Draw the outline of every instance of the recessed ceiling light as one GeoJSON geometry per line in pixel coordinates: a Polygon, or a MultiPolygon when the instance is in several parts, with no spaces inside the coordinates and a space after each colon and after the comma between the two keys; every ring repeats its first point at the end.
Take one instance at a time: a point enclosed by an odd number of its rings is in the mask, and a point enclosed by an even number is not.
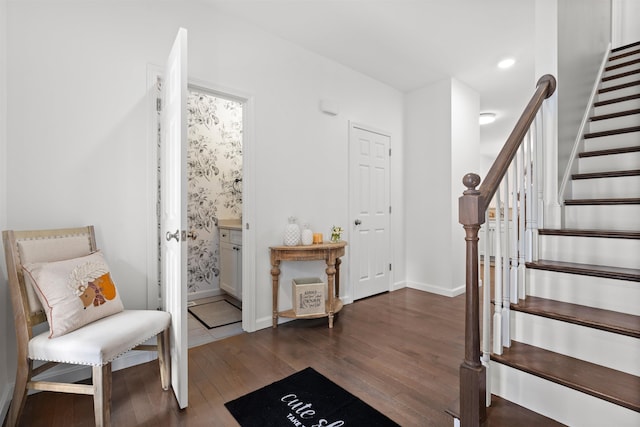
{"type": "Polygon", "coordinates": [[[511,58],[507,58],[502,60],[497,64],[498,67],[502,69],[506,69],[512,67],[515,63],[515,59],[511,58]]]}
{"type": "Polygon", "coordinates": [[[482,125],[492,123],[494,122],[496,118],[496,114],[494,113],[481,113],[479,117],[479,124],[482,125]]]}

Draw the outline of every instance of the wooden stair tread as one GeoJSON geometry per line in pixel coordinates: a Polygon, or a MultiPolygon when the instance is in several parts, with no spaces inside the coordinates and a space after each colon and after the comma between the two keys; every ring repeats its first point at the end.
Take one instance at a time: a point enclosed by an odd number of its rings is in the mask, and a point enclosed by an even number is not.
{"type": "Polygon", "coordinates": [[[640,198],[600,198],[598,199],[571,199],[565,200],[565,205],[629,205],[640,204],[640,198]]]}
{"type": "MultiPolygon", "coordinates": [[[[640,74],[640,68],[638,69],[637,69],[621,73],[601,78],[604,83],[605,82],[614,80],[630,76],[634,74],[640,74]]],[[[640,51],[638,52],[635,53],[640,53],[640,51]]]]}
{"type": "Polygon", "coordinates": [[[595,102],[594,105],[596,107],[613,104],[616,103],[623,102],[640,98],[640,94],[635,94],[626,96],[623,97],[615,98],[607,100],[599,101],[595,102]]]}
{"type": "Polygon", "coordinates": [[[633,109],[631,110],[627,110],[614,113],[595,116],[593,116],[588,120],[593,121],[597,121],[610,119],[615,118],[622,117],[630,115],[640,114],[640,109],[633,109]]]}
{"type": "MultiPolygon", "coordinates": [[[[615,129],[604,131],[587,133],[583,135],[585,139],[593,138],[602,137],[621,134],[635,132],[640,132],[640,125],[631,127],[615,129]]],[[[582,155],[579,157],[584,157],[583,154],[585,153],[579,153],[582,155]]],[[[638,148],[636,147],[630,147],[633,148],[638,148]]],[[[603,151],[608,151],[606,150],[600,150],[603,151]]]]}
{"type": "Polygon", "coordinates": [[[630,409],[640,413],[640,378],[636,376],[550,351],[512,340],[510,349],[505,347],[502,355],[491,355],[492,360],[548,380],[630,409]]]}
{"type": "Polygon", "coordinates": [[[640,231],[631,230],[627,231],[609,230],[563,229],[539,229],[538,231],[539,235],[562,235],[566,236],[589,237],[612,238],[635,239],[640,239],[640,231]]]}
{"type": "Polygon", "coordinates": [[[640,270],[622,267],[604,266],[549,260],[539,260],[536,262],[530,262],[526,263],[526,267],[535,269],[559,272],[563,273],[583,275],[622,280],[640,282],[640,270]]]}
{"type": "MultiPolygon", "coordinates": [[[[482,427],[501,427],[524,426],[549,427],[559,427],[564,425],[552,419],[535,412],[495,395],[492,395],[491,402],[491,406],[487,408],[487,419],[479,425],[482,427]]],[[[459,398],[444,411],[455,418],[460,419],[459,402],[459,398]]]]}
{"type": "Polygon", "coordinates": [[[628,61],[626,62],[613,65],[610,65],[605,68],[605,71],[609,71],[620,68],[640,63],[640,59],[636,59],[634,60],[628,61]]]}
{"type": "Polygon", "coordinates": [[[606,93],[631,87],[632,87],[640,85],[640,80],[630,82],[626,83],[599,89],[598,92],[599,94],[606,93]]]}
{"type": "Polygon", "coordinates": [[[612,54],[613,53],[621,51],[632,47],[639,46],[640,46],[640,41],[636,41],[638,42],[633,42],[626,45],[621,46],[614,48],[611,49],[612,54]]]}
{"type": "Polygon", "coordinates": [[[633,337],[640,338],[640,316],[570,303],[549,299],[531,296],[527,296],[526,300],[521,300],[516,304],[511,304],[511,309],[517,311],[584,326],[619,334],[633,337]]]}
{"type": "Polygon", "coordinates": [[[604,178],[623,177],[636,176],[640,175],[640,168],[635,170],[615,171],[602,172],[586,173],[573,174],[572,177],[573,180],[588,179],[600,178],[604,178]]]}

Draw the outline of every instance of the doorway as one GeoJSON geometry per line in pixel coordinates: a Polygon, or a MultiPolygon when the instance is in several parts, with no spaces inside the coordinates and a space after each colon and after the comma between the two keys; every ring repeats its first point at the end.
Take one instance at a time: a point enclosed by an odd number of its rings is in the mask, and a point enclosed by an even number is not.
{"type": "MultiPolygon", "coordinates": [[[[243,185],[253,174],[245,169],[251,162],[247,148],[247,130],[251,125],[252,97],[233,94],[223,90],[211,89],[214,85],[191,79],[188,86],[187,105],[188,152],[187,157],[187,218],[188,226],[183,235],[187,243],[187,301],[206,299],[220,299],[223,293],[220,288],[221,265],[218,226],[219,222],[234,219],[243,230],[241,240],[248,253],[254,246],[253,230],[249,230],[249,221],[252,217],[250,206],[252,188],[243,185]]],[[[150,119],[150,155],[149,204],[150,218],[156,218],[149,228],[148,308],[161,307],[161,296],[160,277],[162,264],[159,251],[162,236],[159,223],[161,172],[159,165],[160,119],[162,112],[162,74],[160,69],[151,66],[148,72],[150,109],[153,113],[150,119]]],[[[242,296],[242,320],[229,327],[208,331],[197,339],[197,345],[237,333],[255,330],[253,291],[251,287],[243,290],[247,297],[242,296]]],[[[254,260],[243,252],[238,275],[251,277],[254,270],[254,260]]]]}
{"type": "MultiPolygon", "coordinates": [[[[241,313],[242,303],[241,286],[242,278],[241,271],[227,271],[241,266],[241,260],[231,265],[229,257],[239,258],[241,253],[225,251],[225,238],[231,224],[237,234],[242,232],[243,128],[244,104],[240,101],[218,93],[189,85],[187,97],[187,221],[188,225],[187,242],[187,286],[189,337],[189,348],[237,334],[242,332],[241,313]],[[231,274],[234,279],[234,287],[230,290],[227,279],[231,274]]],[[[241,238],[232,248],[242,248],[241,238]]]]}

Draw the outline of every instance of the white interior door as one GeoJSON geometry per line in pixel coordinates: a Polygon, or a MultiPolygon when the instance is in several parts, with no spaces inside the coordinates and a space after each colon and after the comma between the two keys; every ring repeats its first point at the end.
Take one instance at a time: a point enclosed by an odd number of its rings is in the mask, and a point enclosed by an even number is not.
{"type": "Polygon", "coordinates": [[[174,392],[181,409],[188,406],[188,342],[187,313],[187,244],[186,240],[187,218],[187,186],[185,170],[186,166],[187,130],[186,122],[187,78],[187,31],[181,28],[178,32],[166,64],[163,85],[163,98],[164,102],[162,119],[161,160],[161,242],[163,305],[165,310],[171,313],[172,322],[171,333],[171,379],[174,392]]]}
{"type": "Polygon", "coordinates": [[[354,300],[388,291],[390,287],[390,256],[389,215],[390,211],[389,196],[389,158],[390,136],[355,124],[351,123],[349,135],[349,166],[350,170],[349,189],[351,230],[350,235],[350,282],[353,287],[354,300]]]}

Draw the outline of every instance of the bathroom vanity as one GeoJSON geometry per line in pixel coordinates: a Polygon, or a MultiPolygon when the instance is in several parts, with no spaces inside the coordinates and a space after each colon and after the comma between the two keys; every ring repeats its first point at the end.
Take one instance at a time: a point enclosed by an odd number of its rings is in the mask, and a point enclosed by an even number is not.
{"type": "Polygon", "coordinates": [[[219,238],[220,268],[220,288],[237,299],[242,301],[242,232],[241,221],[237,219],[229,220],[218,220],[219,238]]]}

